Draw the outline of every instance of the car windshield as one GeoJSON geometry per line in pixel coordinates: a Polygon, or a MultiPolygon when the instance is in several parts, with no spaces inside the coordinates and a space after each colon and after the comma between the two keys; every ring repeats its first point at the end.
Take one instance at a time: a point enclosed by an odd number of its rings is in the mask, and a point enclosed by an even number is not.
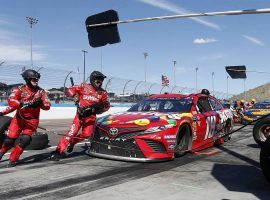
{"type": "Polygon", "coordinates": [[[145,111],[149,111],[168,112],[182,112],[180,113],[186,112],[190,112],[193,100],[192,98],[153,98],[155,99],[148,98],[150,99],[146,99],[136,104],[129,109],[128,112],[145,111]]]}

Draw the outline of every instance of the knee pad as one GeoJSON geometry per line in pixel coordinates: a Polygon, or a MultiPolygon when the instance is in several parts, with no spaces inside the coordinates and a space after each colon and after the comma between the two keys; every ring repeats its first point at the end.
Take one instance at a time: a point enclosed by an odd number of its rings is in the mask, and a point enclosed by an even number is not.
{"type": "Polygon", "coordinates": [[[27,135],[21,135],[20,137],[19,146],[23,148],[27,147],[30,143],[32,139],[31,136],[27,135]]]}
{"type": "Polygon", "coordinates": [[[13,146],[15,142],[15,139],[11,138],[7,136],[4,140],[4,144],[7,146],[13,146]]]}

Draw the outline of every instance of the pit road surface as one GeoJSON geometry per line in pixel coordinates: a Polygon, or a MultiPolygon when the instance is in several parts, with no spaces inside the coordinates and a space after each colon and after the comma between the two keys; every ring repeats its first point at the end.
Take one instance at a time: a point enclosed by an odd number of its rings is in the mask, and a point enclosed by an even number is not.
{"type": "MultiPolygon", "coordinates": [[[[101,200],[113,199],[117,200],[138,199],[153,199],[157,200],[172,199],[178,200],[185,199],[214,199],[212,200],[231,199],[247,200],[252,199],[270,199],[270,185],[264,178],[261,172],[259,164],[259,148],[252,138],[252,125],[237,133],[233,134],[232,139],[228,142],[221,146],[212,148],[193,154],[189,153],[182,157],[178,158],[173,161],[157,163],[136,163],[115,161],[96,158],[91,157],[87,155],[87,147],[83,144],[77,145],[73,153],[68,155],[58,162],[48,161],[47,158],[54,147],[37,151],[30,151],[24,152],[17,166],[13,168],[5,168],[7,161],[9,155],[5,155],[0,163],[0,199],[84,199],[97,199],[101,200]]],[[[40,125],[63,134],[64,134],[71,124],[71,120],[48,120],[42,121],[40,125]]],[[[55,135],[49,135],[51,146],[55,146],[60,137],[55,135]]]]}

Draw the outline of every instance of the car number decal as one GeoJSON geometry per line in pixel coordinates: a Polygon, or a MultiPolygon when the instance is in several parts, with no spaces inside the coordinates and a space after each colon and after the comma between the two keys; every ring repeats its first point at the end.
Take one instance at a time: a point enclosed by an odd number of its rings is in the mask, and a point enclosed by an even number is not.
{"type": "Polygon", "coordinates": [[[204,139],[206,140],[207,139],[213,137],[215,131],[216,121],[216,117],[214,116],[210,116],[206,118],[207,127],[205,137],[204,139]]]}

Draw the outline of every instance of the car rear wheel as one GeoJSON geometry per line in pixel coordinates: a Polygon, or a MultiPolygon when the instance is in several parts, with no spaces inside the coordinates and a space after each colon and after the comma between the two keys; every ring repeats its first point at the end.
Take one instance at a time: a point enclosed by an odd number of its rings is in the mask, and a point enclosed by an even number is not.
{"type": "Polygon", "coordinates": [[[175,157],[179,157],[185,155],[183,154],[187,153],[190,139],[191,132],[189,126],[186,124],[185,124],[180,127],[180,128],[176,138],[176,145],[174,155],[175,157]]]}
{"type": "Polygon", "coordinates": [[[261,148],[260,155],[260,165],[264,175],[269,182],[270,182],[270,169],[269,171],[270,167],[270,138],[268,138],[265,143],[263,143],[261,148]]]}
{"type": "Polygon", "coordinates": [[[258,121],[254,126],[253,131],[253,137],[256,142],[260,145],[262,145],[270,135],[270,118],[268,117],[258,121]]]}

